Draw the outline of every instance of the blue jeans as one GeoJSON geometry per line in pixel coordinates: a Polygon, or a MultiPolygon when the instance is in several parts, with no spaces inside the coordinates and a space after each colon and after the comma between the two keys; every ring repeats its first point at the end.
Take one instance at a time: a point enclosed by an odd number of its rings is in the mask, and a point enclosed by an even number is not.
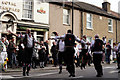
{"type": "Polygon", "coordinates": [[[11,56],[10,63],[11,67],[12,67],[14,63],[17,67],[16,57],[15,53],[12,53],[11,56]]]}

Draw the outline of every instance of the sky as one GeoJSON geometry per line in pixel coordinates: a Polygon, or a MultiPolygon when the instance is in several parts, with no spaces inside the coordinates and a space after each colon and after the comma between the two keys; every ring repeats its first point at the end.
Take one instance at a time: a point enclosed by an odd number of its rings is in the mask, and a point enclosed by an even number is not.
{"type": "MultiPolygon", "coordinates": [[[[97,6],[102,7],[102,4],[104,0],[78,0],[80,1],[92,4],[97,6]]],[[[117,12],[120,12],[120,11],[118,11],[118,3],[120,0],[106,0],[111,3],[111,10],[117,12]]],[[[119,6],[120,8],[120,5],[119,6]]]]}

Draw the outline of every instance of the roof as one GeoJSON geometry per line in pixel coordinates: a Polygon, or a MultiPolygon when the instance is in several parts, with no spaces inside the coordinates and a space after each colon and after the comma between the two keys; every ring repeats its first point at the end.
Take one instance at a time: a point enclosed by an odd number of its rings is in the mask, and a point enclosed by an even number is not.
{"type": "MultiPolygon", "coordinates": [[[[99,15],[104,16],[115,19],[120,20],[120,17],[115,15],[116,14],[112,14],[115,12],[111,11],[113,12],[108,12],[101,8],[94,5],[83,2],[74,2],[73,7],[74,5],[74,9],[77,9],[81,11],[95,14],[99,15]]],[[[63,4],[67,7],[71,7],[72,9],[72,2],[51,2],[49,3],[60,5],[62,6],[63,4]]]]}

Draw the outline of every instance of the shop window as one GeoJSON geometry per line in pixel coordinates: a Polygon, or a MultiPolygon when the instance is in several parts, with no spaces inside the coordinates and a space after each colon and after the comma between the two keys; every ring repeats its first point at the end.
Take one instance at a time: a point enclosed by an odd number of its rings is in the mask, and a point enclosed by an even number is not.
{"type": "Polygon", "coordinates": [[[63,24],[65,24],[69,25],[70,23],[70,10],[68,9],[63,9],[63,24]]]}
{"type": "Polygon", "coordinates": [[[109,32],[113,32],[113,23],[112,19],[108,19],[108,30],[109,32]]]}
{"type": "Polygon", "coordinates": [[[33,4],[32,0],[23,0],[23,18],[30,19],[32,19],[32,14],[33,4]]]}
{"type": "Polygon", "coordinates": [[[93,29],[92,24],[92,15],[87,13],[86,18],[87,16],[87,20],[86,27],[88,29],[93,29]]]}

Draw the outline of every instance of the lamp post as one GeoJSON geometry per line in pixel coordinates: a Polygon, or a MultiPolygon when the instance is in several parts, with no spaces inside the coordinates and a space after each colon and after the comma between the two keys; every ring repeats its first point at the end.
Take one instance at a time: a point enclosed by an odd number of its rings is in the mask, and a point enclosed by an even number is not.
{"type": "Polygon", "coordinates": [[[72,35],[74,31],[74,5],[73,0],[72,1],[72,35]]]}
{"type": "MultiPolygon", "coordinates": [[[[14,25],[12,24],[14,24],[12,19],[9,19],[7,25],[6,30],[10,27],[14,25]]],[[[13,30],[12,29],[12,31],[13,31],[13,30]]]]}

